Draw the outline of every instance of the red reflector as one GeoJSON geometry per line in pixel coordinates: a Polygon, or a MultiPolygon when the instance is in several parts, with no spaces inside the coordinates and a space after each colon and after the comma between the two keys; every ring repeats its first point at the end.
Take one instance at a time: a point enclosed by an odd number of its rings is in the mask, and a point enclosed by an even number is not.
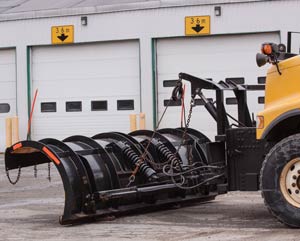
{"type": "Polygon", "coordinates": [[[60,164],[60,161],[59,160],[48,148],[44,147],[42,148],[43,152],[45,152],[48,157],[58,165],[60,164]]]}
{"type": "Polygon", "coordinates": [[[14,150],[18,149],[22,147],[22,143],[18,143],[13,146],[13,150],[14,150]]]}

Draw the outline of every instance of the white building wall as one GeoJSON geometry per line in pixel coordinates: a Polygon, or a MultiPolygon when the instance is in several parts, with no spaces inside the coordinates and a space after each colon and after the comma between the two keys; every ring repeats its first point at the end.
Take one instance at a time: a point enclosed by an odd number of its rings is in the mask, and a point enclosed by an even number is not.
{"type": "MultiPolygon", "coordinates": [[[[0,40],[0,48],[12,47],[16,47],[17,51],[17,92],[18,114],[20,118],[20,128],[21,138],[26,138],[27,122],[27,73],[26,50],[28,46],[51,45],[51,26],[64,25],[74,25],[75,31],[75,43],[92,42],[131,39],[140,39],[141,47],[140,53],[141,69],[141,91],[142,95],[141,106],[142,111],[147,113],[147,128],[153,128],[152,117],[153,113],[152,88],[152,61],[151,42],[153,38],[160,38],[184,36],[184,20],[185,16],[192,16],[211,15],[211,35],[220,34],[237,34],[257,32],[263,32],[280,31],[282,43],[286,43],[286,39],[287,31],[299,31],[299,15],[300,1],[292,0],[286,0],[282,1],[271,1],[248,3],[219,4],[222,8],[222,16],[218,17],[214,16],[214,5],[192,6],[153,9],[97,14],[92,14],[88,15],[88,26],[81,26],[80,19],[83,14],[75,16],[38,18],[37,19],[17,20],[0,22],[1,37],[0,40]]],[[[40,11],[38,15],[44,15],[40,11]]],[[[70,14],[74,13],[70,9],[70,14]]],[[[254,59],[255,53],[252,54],[254,59]]]]}

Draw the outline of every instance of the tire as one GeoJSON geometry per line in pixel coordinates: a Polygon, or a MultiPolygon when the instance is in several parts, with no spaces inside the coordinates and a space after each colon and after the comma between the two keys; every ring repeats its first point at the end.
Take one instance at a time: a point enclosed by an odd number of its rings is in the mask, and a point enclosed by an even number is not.
{"type": "Polygon", "coordinates": [[[296,134],[286,138],[279,142],[270,150],[263,163],[260,175],[260,186],[265,204],[273,216],[283,223],[291,227],[300,227],[300,134],[296,134]]]}

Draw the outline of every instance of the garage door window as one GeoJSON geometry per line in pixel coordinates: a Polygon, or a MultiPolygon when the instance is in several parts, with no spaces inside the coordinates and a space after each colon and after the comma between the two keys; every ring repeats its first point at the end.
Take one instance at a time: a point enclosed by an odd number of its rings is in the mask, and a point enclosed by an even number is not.
{"type": "Polygon", "coordinates": [[[41,104],[41,112],[56,112],[56,102],[44,102],[42,103],[41,104]]]}
{"type": "Polygon", "coordinates": [[[242,77],[236,77],[232,78],[226,78],[225,81],[227,83],[243,84],[245,83],[245,79],[242,77]]]}
{"type": "Polygon", "coordinates": [[[7,103],[1,103],[0,106],[0,113],[8,113],[10,110],[10,105],[7,103]]]}
{"type": "Polygon", "coordinates": [[[134,110],[134,100],[118,100],[117,103],[117,110],[134,110]]]}
{"type": "MultiPolygon", "coordinates": [[[[195,99],[195,105],[200,105],[201,106],[205,105],[205,102],[201,99],[195,99]]],[[[207,98],[208,101],[213,103],[213,99],[211,98],[207,98]]]]}
{"type": "Polygon", "coordinates": [[[165,99],[164,102],[164,106],[181,106],[182,103],[181,100],[174,100],[176,101],[172,100],[165,99]]]}
{"type": "Polygon", "coordinates": [[[237,99],[235,98],[226,98],[226,104],[229,105],[236,105],[237,103],[237,99]]]}
{"type": "Polygon", "coordinates": [[[257,78],[258,82],[258,84],[265,84],[266,80],[266,77],[262,76],[257,78]]]}
{"type": "Polygon", "coordinates": [[[264,104],[265,102],[265,97],[258,97],[258,103],[260,104],[264,104]]]}
{"type": "Polygon", "coordinates": [[[163,87],[175,87],[177,84],[178,80],[164,80],[163,83],[163,87]]]}
{"type": "Polygon", "coordinates": [[[94,111],[107,111],[107,101],[91,101],[91,110],[94,111]]]}
{"type": "Polygon", "coordinates": [[[82,102],[80,101],[73,101],[71,102],[66,102],[66,112],[81,112],[82,110],[82,102]]]}

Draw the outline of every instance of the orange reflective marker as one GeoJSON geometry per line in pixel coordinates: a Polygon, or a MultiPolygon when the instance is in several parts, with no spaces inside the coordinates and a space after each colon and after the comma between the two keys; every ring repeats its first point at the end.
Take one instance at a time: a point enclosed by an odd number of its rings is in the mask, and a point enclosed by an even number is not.
{"type": "Polygon", "coordinates": [[[45,151],[46,155],[58,165],[60,164],[60,161],[48,148],[44,147],[42,149],[44,153],[45,151]]]}
{"type": "Polygon", "coordinates": [[[262,116],[257,116],[257,129],[263,129],[264,127],[264,117],[262,116]]]}
{"type": "Polygon", "coordinates": [[[22,147],[22,143],[18,143],[13,146],[13,150],[14,150],[18,149],[22,147]]]}

